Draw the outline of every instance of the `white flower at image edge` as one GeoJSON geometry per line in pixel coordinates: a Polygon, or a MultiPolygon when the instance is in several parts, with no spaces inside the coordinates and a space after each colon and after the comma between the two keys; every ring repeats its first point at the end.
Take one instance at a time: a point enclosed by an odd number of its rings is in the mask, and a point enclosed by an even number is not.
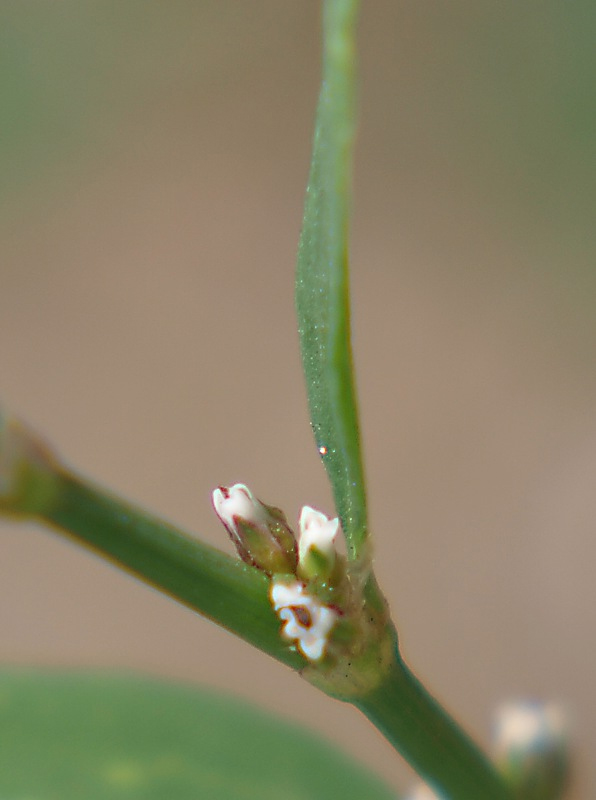
{"type": "Polygon", "coordinates": [[[523,752],[533,748],[540,750],[549,749],[555,749],[564,742],[566,731],[565,716],[562,709],[554,703],[544,703],[529,701],[505,703],[498,711],[496,718],[495,746],[498,755],[502,755],[516,752],[523,752]]]}
{"type": "Polygon", "coordinates": [[[290,639],[296,640],[299,649],[305,657],[312,661],[319,660],[324,653],[329,634],[339,616],[334,610],[321,604],[318,599],[306,593],[304,585],[298,582],[287,584],[279,582],[274,582],[270,593],[272,604],[280,619],[284,624],[282,634],[290,639]]]}

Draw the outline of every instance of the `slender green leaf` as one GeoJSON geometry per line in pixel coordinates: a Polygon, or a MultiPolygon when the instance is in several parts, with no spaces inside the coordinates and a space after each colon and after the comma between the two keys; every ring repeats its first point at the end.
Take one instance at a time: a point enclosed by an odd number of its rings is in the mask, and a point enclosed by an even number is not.
{"type": "Polygon", "coordinates": [[[322,740],[235,700],[199,690],[131,676],[27,673],[0,673],[0,797],[12,800],[198,800],[336,800],[389,800],[395,795],[375,777],[322,740]]]}
{"type": "Polygon", "coordinates": [[[359,555],[367,535],[366,502],[351,354],[348,263],[348,226],[352,156],[354,133],[354,90],[355,32],[357,4],[354,0],[326,0],[324,17],[323,77],[317,112],[313,150],[298,257],[296,297],[302,357],[306,380],[311,418],[316,444],[332,484],[337,510],[342,522],[351,559],[359,555]]]}

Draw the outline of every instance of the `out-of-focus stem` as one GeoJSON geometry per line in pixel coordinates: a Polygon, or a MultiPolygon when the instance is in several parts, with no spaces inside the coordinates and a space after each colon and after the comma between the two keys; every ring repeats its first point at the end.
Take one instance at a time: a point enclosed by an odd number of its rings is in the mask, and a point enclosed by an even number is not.
{"type": "Polygon", "coordinates": [[[482,752],[460,727],[428,692],[396,653],[395,661],[382,682],[373,692],[353,702],[384,735],[409,763],[440,796],[452,800],[513,800],[513,793],[482,752]]]}

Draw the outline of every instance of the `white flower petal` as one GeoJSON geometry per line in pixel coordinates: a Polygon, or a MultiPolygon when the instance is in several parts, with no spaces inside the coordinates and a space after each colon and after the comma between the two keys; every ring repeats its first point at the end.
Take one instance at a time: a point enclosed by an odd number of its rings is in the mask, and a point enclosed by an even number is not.
{"type": "Polygon", "coordinates": [[[295,640],[300,651],[310,660],[315,661],[321,658],[325,650],[329,634],[335,623],[338,616],[334,610],[321,604],[319,600],[306,592],[303,584],[297,582],[292,584],[278,583],[273,583],[270,594],[271,599],[280,619],[284,623],[282,632],[287,638],[295,640]]]}
{"type": "Polygon", "coordinates": [[[299,523],[300,535],[299,546],[300,560],[304,561],[309,550],[313,547],[329,557],[333,556],[335,552],[334,545],[334,540],[339,530],[340,524],[338,518],[329,519],[326,515],[308,506],[304,506],[301,513],[299,523]]]}
{"type": "Polygon", "coordinates": [[[236,518],[255,525],[262,525],[266,519],[265,510],[246,485],[238,483],[230,487],[218,487],[213,493],[213,503],[216,513],[227,528],[232,532],[236,530],[236,518]]]}
{"type": "Polygon", "coordinates": [[[284,584],[286,583],[274,583],[271,589],[270,594],[274,607],[276,611],[284,606],[301,605],[306,600],[311,599],[304,592],[304,586],[300,583],[284,584]]]}

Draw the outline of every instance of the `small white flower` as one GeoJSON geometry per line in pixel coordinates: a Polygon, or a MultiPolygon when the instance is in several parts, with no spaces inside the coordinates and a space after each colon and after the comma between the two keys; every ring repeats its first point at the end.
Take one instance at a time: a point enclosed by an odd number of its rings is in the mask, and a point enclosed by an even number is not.
{"type": "Polygon", "coordinates": [[[239,483],[229,487],[219,487],[213,491],[213,504],[217,514],[230,533],[236,533],[238,519],[258,527],[265,525],[267,520],[266,511],[262,504],[256,499],[248,487],[239,483]]]}
{"type": "Polygon", "coordinates": [[[340,524],[338,518],[330,519],[324,514],[308,506],[304,506],[301,513],[299,523],[300,534],[299,543],[299,561],[305,563],[309,550],[313,547],[331,560],[335,557],[334,540],[339,530],[340,524]]]}
{"type": "Polygon", "coordinates": [[[306,592],[303,584],[298,582],[289,584],[273,582],[270,594],[272,603],[280,619],[284,624],[282,634],[290,639],[296,640],[299,649],[309,660],[314,661],[319,660],[324,653],[328,636],[338,617],[337,613],[332,609],[321,604],[319,600],[306,592]]]}

